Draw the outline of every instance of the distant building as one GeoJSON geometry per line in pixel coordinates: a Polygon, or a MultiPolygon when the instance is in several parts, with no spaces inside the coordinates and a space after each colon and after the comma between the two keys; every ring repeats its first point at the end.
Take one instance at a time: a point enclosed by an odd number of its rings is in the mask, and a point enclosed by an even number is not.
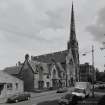
{"type": "Polygon", "coordinates": [[[55,52],[53,53],[36,56],[31,56],[31,60],[29,57],[29,55],[27,55],[26,54],[24,63],[21,64],[16,67],[5,68],[5,70],[4,71],[19,78],[24,81],[24,89],[27,91],[32,90],[37,88],[40,89],[47,88],[51,87],[56,88],[67,86],[70,86],[74,84],[76,82],[74,81],[79,81],[79,50],[77,38],[76,39],[75,25],[74,14],[73,5],[72,3],[71,16],[70,35],[69,40],[67,44],[67,49],[63,51],[55,52]]]}
{"type": "MultiPolygon", "coordinates": [[[[93,78],[93,66],[91,65],[88,64],[90,63],[86,63],[84,64],[80,64],[80,70],[79,68],[80,72],[80,81],[82,81],[89,82],[87,81],[92,82],[93,78]]],[[[94,82],[96,80],[95,67],[94,69],[94,82]]]]}
{"type": "Polygon", "coordinates": [[[17,78],[6,73],[2,71],[0,71],[0,98],[8,97],[8,96],[18,93],[25,91],[23,89],[23,81],[19,79],[17,79],[17,78]]]}

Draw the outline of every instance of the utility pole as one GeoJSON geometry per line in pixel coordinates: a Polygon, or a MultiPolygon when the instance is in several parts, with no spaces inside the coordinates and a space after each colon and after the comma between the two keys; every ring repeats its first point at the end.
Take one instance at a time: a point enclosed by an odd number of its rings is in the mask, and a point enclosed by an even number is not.
{"type": "Polygon", "coordinates": [[[67,68],[66,71],[66,87],[68,86],[67,83],[68,85],[67,80],[67,68]]]}
{"type": "Polygon", "coordinates": [[[93,77],[92,80],[92,97],[94,97],[94,46],[92,44],[92,72],[93,76],[91,77],[93,77]]]}

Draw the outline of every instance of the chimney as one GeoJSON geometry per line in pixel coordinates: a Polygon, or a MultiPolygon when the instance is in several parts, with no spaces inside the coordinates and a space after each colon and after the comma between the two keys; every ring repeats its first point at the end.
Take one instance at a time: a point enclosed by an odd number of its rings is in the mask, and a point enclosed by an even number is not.
{"type": "Polygon", "coordinates": [[[18,60],[18,65],[16,66],[20,66],[21,64],[20,60],[19,62],[18,60]]]}

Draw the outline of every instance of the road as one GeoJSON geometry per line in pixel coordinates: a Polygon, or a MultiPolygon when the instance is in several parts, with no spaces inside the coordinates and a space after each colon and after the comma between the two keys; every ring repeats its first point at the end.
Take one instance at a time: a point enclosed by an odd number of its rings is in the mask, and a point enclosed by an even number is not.
{"type": "MultiPolygon", "coordinates": [[[[53,100],[56,100],[59,99],[62,95],[66,94],[67,92],[64,93],[56,93],[56,91],[51,91],[51,92],[44,92],[44,93],[40,93],[38,94],[38,93],[34,93],[32,94],[32,98],[30,100],[27,101],[18,102],[18,103],[12,103],[12,105],[38,105],[38,103],[40,103],[45,101],[53,101],[53,100]],[[37,95],[36,95],[37,94],[37,95]]],[[[11,105],[11,103],[4,103],[0,105],[11,105]]],[[[71,87],[68,92],[70,92],[72,89],[71,87]]]]}
{"type": "MultiPolygon", "coordinates": [[[[4,103],[0,105],[58,105],[57,101],[56,100],[58,99],[63,95],[67,93],[71,93],[69,92],[74,88],[70,88],[68,92],[64,93],[56,93],[56,91],[45,92],[41,93],[33,93],[31,99],[27,101],[24,101],[16,103],[8,104],[10,103],[4,103]]],[[[105,93],[96,93],[95,91],[95,94],[102,95],[104,95],[105,93]]],[[[81,103],[80,105],[82,105],[81,103]]]]}

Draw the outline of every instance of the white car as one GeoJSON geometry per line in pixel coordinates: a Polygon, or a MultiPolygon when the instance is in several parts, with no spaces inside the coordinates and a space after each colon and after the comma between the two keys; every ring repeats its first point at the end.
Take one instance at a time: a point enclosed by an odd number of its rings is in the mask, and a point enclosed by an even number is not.
{"type": "Polygon", "coordinates": [[[88,97],[91,93],[91,86],[89,82],[76,82],[74,91],[71,93],[78,96],[82,98],[88,97]]]}
{"type": "Polygon", "coordinates": [[[77,96],[83,99],[84,98],[86,97],[86,93],[85,89],[80,88],[79,90],[79,88],[75,88],[73,92],[72,93],[72,94],[77,96]]]}

